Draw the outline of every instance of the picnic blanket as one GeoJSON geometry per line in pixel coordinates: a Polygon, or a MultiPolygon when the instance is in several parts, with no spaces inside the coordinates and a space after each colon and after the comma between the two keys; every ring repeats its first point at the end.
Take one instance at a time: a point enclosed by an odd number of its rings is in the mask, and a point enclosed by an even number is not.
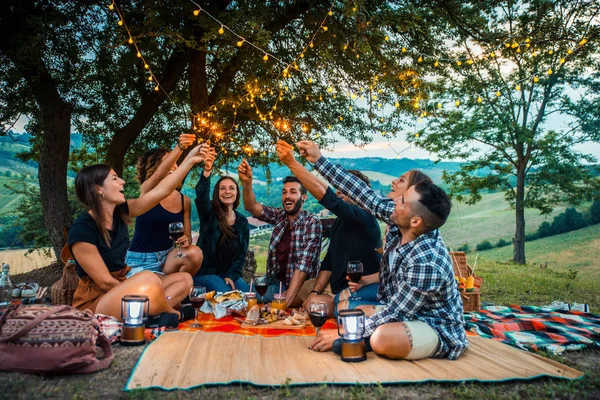
{"type": "Polygon", "coordinates": [[[134,369],[125,387],[126,391],[142,388],[154,388],[166,390],[181,389],[190,389],[200,386],[223,385],[244,383],[259,386],[279,386],[329,384],[341,385],[368,384],[388,384],[430,382],[464,382],[468,381],[495,382],[511,380],[526,380],[542,377],[577,379],[583,377],[582,373],[552,360],[508,346],[496,341],[479,337],[469,337],[470,347],[457,361],[430,359],[415,361],[385,359],[370,352],[366,361],[359,363],[345,363],[333,352],[314,352],[307,349],[312,340],[312,336],[293,336],[289,335],[266,337],[259,335],[232,334],[219,332],[178,331],[164,333],[146,348],[134,369]]]}
{"type": "Polygon", "coordinates": [[[478,312],[465,313],[466,330],[483,337],[493,339],[524,350],[533,351],[545,350],[554,353],[560,353],[566,350],[577,350],[589,347],[600,347],[600,315],[586,313],[574,311],[550,311],[541,307],[513,305],[509,306],[490,306],[484,307],[478,312]]]}

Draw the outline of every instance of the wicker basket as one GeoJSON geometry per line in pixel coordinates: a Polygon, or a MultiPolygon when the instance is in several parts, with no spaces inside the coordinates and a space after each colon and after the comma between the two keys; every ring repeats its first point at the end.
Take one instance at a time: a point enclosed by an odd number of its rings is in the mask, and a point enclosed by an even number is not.
{"type": "MultiPolygon", "coordinates": [[[[449,253],[451,257],[453,265],[454,270],[454,274],[460,277],[466,277],[470,276],[473,272],[472,268],[467,264],[466,253],[461,251],[457,251],[455,252],[451,252],[449,253]]],[[[474,288],[480,289],[483,282],[483,278],[474,275],[474,288]]]]}
{"type": "Polygon", "coordinates": [[[476,289],[472,292],[459,292],[463,303],[463,308],[464,312],[478,312],[480,309],[480,293],[478,289],[476,289]]]}

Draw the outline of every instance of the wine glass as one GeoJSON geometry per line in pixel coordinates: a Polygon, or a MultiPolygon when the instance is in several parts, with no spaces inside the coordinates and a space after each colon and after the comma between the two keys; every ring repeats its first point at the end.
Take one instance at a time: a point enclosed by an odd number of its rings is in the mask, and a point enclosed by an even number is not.
{"type": "Polygon", "coordinates": [[[266,294],[268,287],[267,277],[263,275],[264,276],[255,277],[254,280],[254,286],[256,291],[261,297],[262,303],[264,307],[264,295],[266,294]]]}
{"type": "MultiPolygon", "coordinates": [[[[359,282],[363,275],[363,266],[362,262],[358,261],[349,261],[347,265],[347,274],[351,281],[355,283],[359,282]]],[[[355,294],[355,292],[351,292],[351,298],[355,300],[360,299],[355,294]]]]}
{"type": "Polygon", "coordinates": [[[317,334],[319,333],[320,329],[326,321],[328,317],[328,306],[326,302],[320,301],[315,301],[309,304],[309,317],[312,323],[315,328],[317,334]]]}
{"type": "Polygon", "coordinates": [[[197,317],[200,312],[200,308],[201,308],[205,301],[206,293],[206,288],[203,286],[194,286],[190,289],[189,296],[192,307],[197,310],[195,322],[189,326],[195,328],[200,328],[203,326],[199,322],[197,317]]]}
{"type": "Polygon", "coordinates": [[[178,248],[178,253],[173,257],[178,258],[185,258],[186,256],[181,250],[180,245],[176,241],[183,236],[184,232],[184,226],[182,222],[175,222],[169,224],[169,233],[171,238],[174,242],[174,246],[178,248]]]}

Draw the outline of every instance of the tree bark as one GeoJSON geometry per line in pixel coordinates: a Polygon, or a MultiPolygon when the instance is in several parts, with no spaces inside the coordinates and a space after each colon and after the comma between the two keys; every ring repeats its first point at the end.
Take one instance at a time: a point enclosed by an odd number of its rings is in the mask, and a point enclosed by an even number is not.
{"type": "Polygon", "coordinates": [[[516,195],[515,204],[516,226],[513,247],[514,245],[513,254],[513,262],[519,264],[526,264],[525,253],[525,219],[524,215],[525,181],[525,169],[523,164],[519,164],[517,175],[516,195]]]}
{"type": "Polygon", "coordinates": [[[171,56],[167,62],[164,74],[159,80],[164,91],[154,92],[144,97],[141,105],[131,120],[124,126],[115,133],[108,147],[106,157],[106,163],[112,167],[119,175],[122,175],[125,156],[130,147],[135,141],[163,103],[167,96],[165,92],[170,93],[175,87],[184,72],[187,62],[184,52],[176,51],[171,56]]]}
{"type": "Polygon", "coordinates": [[[53,80],[45,68],[41,60],[35,65],[22,65],[18,59],[15,64],[26,80],[36,100],[41,112],[44,134],[40,150],[40,156],[38,168],[38,176],[40,188],[40,194],[44,219],[44,223],[49,235],[55,255],[59,258],[61,250],[65,243],[64,231],[69,228],[72,222],[72,218],[67,195],[67,171],[69,155],[72,106],[62,99],[53,80]]]}

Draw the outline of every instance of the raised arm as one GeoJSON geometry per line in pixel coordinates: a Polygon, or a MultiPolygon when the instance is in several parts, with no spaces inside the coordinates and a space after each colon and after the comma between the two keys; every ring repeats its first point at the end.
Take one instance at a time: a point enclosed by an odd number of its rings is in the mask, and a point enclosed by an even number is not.
{"type": "Polygon", "coordinates": [[[210,148],[207,153],[207,156],[204,165],[204,169],[195,188],[196,195],[195,202],[199,217],[201,221],[209,216],[211,210],[209,194],[210,188],[212,166],[215,156],[214,148],[210,148]]]}
{"type": "Polygon", "coordinates": [[[195,142],[195,134],[181,134],[177,144],[167,155],[161,162],[153,175],[142,184],[140,190],[141,195],[143,195],[158,185],[158,183],[168,175],[172,168],[179,158],[184,150],[195,142]]]}
{"type": "Polygon", "coordinates": [[[321,155],[320,151],[317,145],[309,141],[302,141],[297,143],[301,153],[309,161],[314,163],[314,168],[330,183],[339,191],[350,198],[360,206],[370,212],[378,218],[387,223],[391,223],[390,216],[394,212],[395,206],[393,200],[379,195],[364,182],[341,167],[332,163],[321,155]]]}
{"type": "Polygon", "coordinates": [[[207,145],[201,145],[193,148],[180,166],[172,173],[168,175],[153,189],[136,199],[130,200],[128,202],[130,216],[135,217],[146,212],[156,205],[176,189],[178,185],[182,182],[186,175],[194,165],[201,162],[205,159],[208,148],[207,145]]]}
{"type": "Polygon", "coordinates": [[[294,158],[292,146],[283,140],[277,140],[276,149],[277,154],[280,159],[300,181],[309,192],[319,201],[324,197],[328,186],[318,178],[311,173],[301,164],[294,158]]]}
{"type": "Polygon", "coordinates": [[[249,212],[256,217],[260,216],[263,212],[263,208],[262,204],[257,201],[254,192],[253,193],[252,180],[253,180],[251,167],[244,158],[238,167],[238,174],[239,178],[242,183],[243,187],[243,195],[244,209],[249,212]]]}

